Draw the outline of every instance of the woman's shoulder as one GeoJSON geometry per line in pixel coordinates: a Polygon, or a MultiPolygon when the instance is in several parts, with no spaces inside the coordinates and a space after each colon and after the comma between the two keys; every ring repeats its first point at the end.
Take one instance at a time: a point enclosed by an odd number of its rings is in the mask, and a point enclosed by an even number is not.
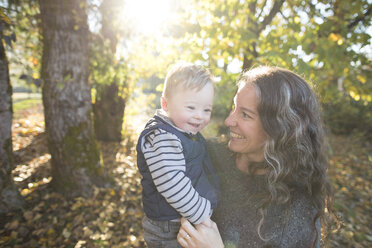
{"type": "Polygon", "coordinates": [[[226,140],[219,138],[208,138],[207,141],[207,146],[208,152],[214,155],[217,155],[221,153],[221,152],[224,154],[230,154],[231,156],[231,151],[228,149],[227,142],[226,140]]]}

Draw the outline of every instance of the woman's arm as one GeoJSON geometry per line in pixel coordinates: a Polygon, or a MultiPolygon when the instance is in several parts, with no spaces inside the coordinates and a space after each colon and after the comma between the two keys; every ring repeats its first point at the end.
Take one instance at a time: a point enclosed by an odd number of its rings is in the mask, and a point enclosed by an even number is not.
{"type": "Polygon", "coordinates": [[[182,217],[181,222],[181,227],[179,232],[177,236],[177,239],[181,246],[189,248],[223,248],[224,246],[216,223],[209,219],[206,220],[200,224],[195,226],[191,225],[189,221],[182,217]]]}

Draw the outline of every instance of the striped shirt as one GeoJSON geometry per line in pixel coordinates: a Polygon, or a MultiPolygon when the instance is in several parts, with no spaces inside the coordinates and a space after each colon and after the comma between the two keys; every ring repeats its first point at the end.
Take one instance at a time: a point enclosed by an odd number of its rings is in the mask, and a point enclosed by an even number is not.
{"type": "Polygon", "coordinates": [[[212,214],[211,205],[209,200],[199,195],[192,185],[190,179],[185,174],[186,168],[182,145],[180,140],[176,135],[161,129],[155,129],[141,139],[141,146],[143,154],[148,166],[154,183],[158,191],[166,200],[179,214],[195,224],[199,224],[212,214]]]}

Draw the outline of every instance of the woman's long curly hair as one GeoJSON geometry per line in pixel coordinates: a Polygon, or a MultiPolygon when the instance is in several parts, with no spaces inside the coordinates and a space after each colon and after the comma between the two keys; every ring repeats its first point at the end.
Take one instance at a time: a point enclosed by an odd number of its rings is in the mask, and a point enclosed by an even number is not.
{"type": "Polygon", "coordinates": [[[316,96],[306,81],[298,75],[288,70],[276,67],[260,66],[244,72],[239,82],[239,88],[248,85],[254,85],[259,100],[258,111],[263,127],[268,137],[264,149],[265,163],[268,169],[267,178],[267,187],[268,193],[261,207],[262,218],[258,227],[258,232],[261,238],[264,239],[260,232],[265,214],[266,206],[270,203],[285,203],[290,200],[292,187],[300,187],[305,189],[316,207],[317,215],[314,219],[314,228],[316,220],[319,216],[326,225],[326,213],[330,213],[333,194],[332,188],[326,173],[328,168],[327,152],[325,142],[325,133],[322,125],[321,114],[316,96]]]}

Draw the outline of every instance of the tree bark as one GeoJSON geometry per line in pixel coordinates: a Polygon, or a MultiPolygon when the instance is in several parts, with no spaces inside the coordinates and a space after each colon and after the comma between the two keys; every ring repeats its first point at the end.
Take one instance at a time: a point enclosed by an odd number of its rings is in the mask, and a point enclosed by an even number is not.
{"type": "Polygon", "coordinates": [[[52,176],[52,186],[67,197],[81,196],[88,197],[93,193],[93,185],[103,185],[105,176],[100,152],[95,139],[91,117],[92,111],[90,87],[88,83],[89,68],[88,51],[88,35],[87,16],[84,9],[86,2],[82,0],[39,0],[41,17],[41,24],[43,32],[43,49],[41,75],[43,82],[43,100],[46,130],[48,141],[49,150],[51,154],[52,176]]]}
{"type": "Polygon", "coordinates": [[[102,85],[98,87],[97,94],[97,98],[95,103],[93,107],[94,111],[94,121],[95,131],[96,135],[99,140],[108,141],[122,141],[122,136],[121,132],[122,128],[125,105],[125,101],[123,97],[119,95],[119,86],[115,83],[113,83],[109,85],[102,85]]]}
{"type": "Polygon", "coordinates": [[[12,88],[10,84],[8,63],[2,39],[2,34],[0,34],[0,214],[4,214],[14,210],[19,209],[23,206],[24,202],[13,182],[11,175],[11,172],[14,166],[13,150],[12,143],[11,127],[12,121],[12,88]]]}
{"type": "MultiPolygon", "coordinates": [[[[126,99],[122,92],[120,92],[121,87],[118,85],[126,83],[117,81],[119,80],[115,80],[106,84],[97,85],[97,92],[93,110],[94,112],[94,123],[96,136],[99,140],[108,141],[122,141],[122,136],[121,131],[122,129],[124,113],[126,103],[126,99]]],[[[104,41],[109,41],[109,47],[104,47],[102,44],[103,49],[108,49],[106,56],[111,56],[107,60],[112,62],[112,67],[114,64],[116,48],[118,40],[117,37],[117,27],[114,26],[111,17],[115,15],[115,7],[119,1],[116,0],[106,0],[102,2],[100,9],[102,16],[102,26],[101,33],[104,41]]]]}

